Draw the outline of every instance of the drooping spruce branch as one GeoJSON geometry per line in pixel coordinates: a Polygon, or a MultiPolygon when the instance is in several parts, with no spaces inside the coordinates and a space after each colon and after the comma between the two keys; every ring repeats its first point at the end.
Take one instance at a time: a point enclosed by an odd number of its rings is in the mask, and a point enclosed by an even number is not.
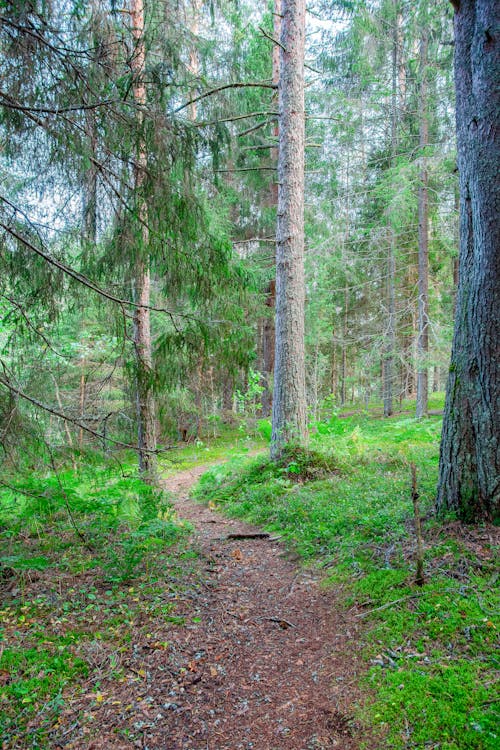
{"type": "MultiPolygon", "coordinates": [[[[77,419],[61,412],[31,396],[1,376],[0,377],[0,385],[2,385],[13,394],[33,405],[37,408],[78,427],[102,441],[110,442],[119,447],[137,451],[137,445],[127,443],[111,438],[107,435],[91,428],[89,426],[77,419]]],[[[172,446],[163,446],[151,452],[158,454],[172,449],[172,446]]],[[[4,370],[6,369],[4,363],[0,361],[4,370]]]]}
{"type": "MultiPolygon", "coordinates": [[[[69,266],[46,253],[20,234],[20,233],[0,220],[0,227],[2,228],[15,239],[23,244],[25,247],[38,255],[51,265],[89,289],[106,299],[122,307],[131,307],[135,309],[143,307],[152,311],[167,314],[171,319],[173,323],[176,318],[188,319],[196,322],[200,322],[196,316],[172,310],[165,307],[159,307],[151,305],[142,305],[133,301],[118,297],[105,290],[84,275],[69,266]]],[[[226,322],[224,321],[211,321],[213,323],[226,322]]]]}
{"type": "Polygon", "coordinates": [[[261,82],[235,82],[219,86],[205,92],[195,97],[174,109],[173,112],[175,114],[203,99],[207,97],[228,89],[245,88],[262,88],[277,89],[277,85],[267,81],[261,82]]]}

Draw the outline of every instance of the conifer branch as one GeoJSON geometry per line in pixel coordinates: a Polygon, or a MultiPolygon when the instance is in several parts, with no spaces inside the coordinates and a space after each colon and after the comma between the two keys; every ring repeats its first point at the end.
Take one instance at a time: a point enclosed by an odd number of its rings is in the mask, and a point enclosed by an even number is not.
{"type": "Polygon", "coordinates": [[[90,104],[83,104],[54,108],[46,108],[22,105],[13,101],[11,97],[0,90],[0,96],[3,100],[0,105],[17,111],[28,112],[32,112],[38,114],[51,114],[56,115],[71,112],[94,110],[98,108],[115,104],[120,103],[120,100],[106,100],[90,104]]]}
{"type": "Polygon", "coordinates": [[[207,91],[195,97],[173,110],[173,113],[176,114],[191,105],[207,97],[228,89],[239,88],[265,88],[276,89],[278,88],[277,84],[273,84],[272,82],[236,82],[222,85],[207,91]]]}
{"type": "Polygon", "coordinates": [[[285,52],[287,52],[286,48],[277,40],[260,26],[258,28],[261,33],[262,33],[264,37],[271,41],[274,44],[278,46],[285,52]]]}
{"type": "Polygon", "coordinates": [[[257,111],[239,115],[237,115],[210,121],[201,122],[193,123],[198,127],[205,127],[222,123],[231,122],[260,116],[275,117],[279,115],[279,111],[257,111]]]}
{"type": "Polygon", "coordinates": [[[69,266],[46,253],[17,232],[11,227],[0,221],[0,226],[9,234],[24,245],[28,249],[32,251],[49,263],[84,286],[108,300],[121,306],[122,308],[127,307],[146,309],[156,312],[161,312],[169,315],[173,323],[176,317],[198,321],[196,316],[178,312],[164,307],[158,307],[150,305],[144,305],[125,299],[116,296],[103,289],[94,282],[79,272],[69,266]]]}
{"type": "MultiPolygon", "coordinates": [[[[104,440],[120,447],[131,449],[137,451],[138,446],[114,439],[89,427],[84,423],[79,420],[61,412],[41,402],[15,386],[3,377],[0,376],[0,383],[12,393],[32,404],[34,406],[50,414],[74,425],[87,432],[100,440],[104,440]]],[[[156,454],[170,450],[171,446],[165,446],[149,452],[156,454]]],[[[5,372],[5,366],[2,361],[2,366],[5,372]]]]}

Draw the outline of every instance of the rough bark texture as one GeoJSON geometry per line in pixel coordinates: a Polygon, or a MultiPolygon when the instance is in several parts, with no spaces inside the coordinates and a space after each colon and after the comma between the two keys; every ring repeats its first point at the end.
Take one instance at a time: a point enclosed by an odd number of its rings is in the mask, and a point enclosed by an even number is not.
{"type": "Polygon", "coordinates": [[[441,450],[437,505],[439,511],[454,510],[462,520],[473,521],[498,518],[500,514],[500,313],[500,255],[498,157],[499,151],[497,121],[499,108],[498,79],[500,71],[497,4],[488,0],[463,0],[455,5],[455,82],[456,92],[458,163],[460,186],[460,254],[455,329],[447,391],[441,450]]]}
{"type": "MultiPolygon", "coordinates": [[[[271,414],[272,406],[272,382],[275,363],[275,282],[273,278],[266,291],[266,305],[269,309],[269,315],[263,320],[262,354],[262,361],[263,389],[261,402],[262,404],[262,415],[267,417],[271,414]]],[[[272,80],[273,84],[279,85],[280,73],[280,47],[275,43],[272,52],[272,80]]],[[[274,0],[274,39],[279,40],[281,33],[281,0],[274,0]]],[[[272,180],[270,188],[270,204],[277,207],[278,201],[278,183],[277,178],[272,180]]],[[[278,165],[278,150],[277,146],[270,150],[271,165],[278,165]]],[[[279,121],[274,119],[272,130],[273,138],[277,141],[279,137],[279,121]]],[[[271,111],[277,106],[276,95],[274,91],[271,102],[271,111]]],[[[273,265],[276,266],[276,251],[273,260],[273,265]]]]}
{"type": "MultiPolygon", "coordinates": [[[[388,228],[387,270],[387,322],[384,365],[383,370],[383,392],[384,416],[389,418],[393,413],[393,385],[395,381],[394,364],[396,341],[396,315],[395,286],[396,264],[395,260],[396,240],[394,228],[391,224],[388,228]]],[[[394,5],[395,16],[393,30],[392,59],[391,125],[391,168],[395,163],[397,144],[398,102],[399,42],[399,32],[401,16],[398,7],[398,0],[395,0],[394,5]]]]}
{"type": "Polygon", "coordinates": [[[271,452],[272,457],[278,457],[288,442],[305,442],[307,433],[305,387],[304,316],[305,295],[304,272],[304,136],[305,123],[304,102],[304,64],[305,0],[287,0],[283,3],[281,65],[279,97],[279,154],[278,175],[279,179],[277,243],[276,304],[276,347],[271,452]]]}
{"type": "Polygon", "coordinates": [[[428,248],[429,230],[428,207],[428,181],[427,158],[425,152],[428,142],[427,89],[427,59],[428,39],[426,29],[421,39],[420,58],[420,75],[419,120],[421,157],[420,182],[418,194],[418,328],[417,351],[418,365],[417,386],[416,417],[420,418],[427,414],[428,408],[428,374],[429,328],[428,294],[429,276],[428,248]]]}
{"type": "MultiPolygon", "coordinates": [[[[140,305],[136,310],[134,318],[134,342],[136,354],[136,367],[137,371],[136,390],[138,428],[138,446],[139,468],[145,479],[153,484],[156,480],[156,429],[155,402],[152,386],[152,344],[150,322],[151,286],[147,252],[149,237],[147,226],[147,207],[141,196],[147,162],[145,143],[140,142],[136,159],[135,178],[135,188],[140,200],[138,211],[142,229],[142,247],[139,249],[135,272],[135,301],[140,305]]],[[[144,35],[144,9],[143,0],[132,0],[131,16],[135,50],[131,63],[134,78],[133,89],[134,99],[138,107],[139,126],[143,124],[143,108],[146,102],[146,89],[144,81],[145,56],[144,35]]]]}

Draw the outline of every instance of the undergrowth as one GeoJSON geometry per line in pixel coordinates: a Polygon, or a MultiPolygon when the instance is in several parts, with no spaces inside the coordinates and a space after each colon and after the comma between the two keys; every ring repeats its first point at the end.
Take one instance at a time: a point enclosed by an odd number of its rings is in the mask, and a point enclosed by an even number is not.
{"type": "Polygon", "coordinates": [[[359,621],[367,624],[361,647],[369,665],[364,684],[373,698],[358,708],[360,720],[380,734],[381,746],[389,748],[434,748],[442,750],[492,750],[498,746],[498,692],[494,692],[499,665],[497,651],[499,602],[494,544],[495,528],[464,528],[454,521],[438,522],[432,515],[437,473],[440,420],[403,418],[387,421],[353,418],[318,423],[311,444],[312,453],[287,454],[277,465],[263,459],[239,460],[211,469],[201,480],[195,495],[230,514],[265,526],[268,530],[280,533],[301,556],[328,570],[327,583],[341,590],[346,608],[355,608],[359,621]],[[410,462],[417,464],[421,511],[424,521],[426,583],[420,588],[414,584],[414,562],[415,544],[410,486],[410,462]]]}
{"type": "Polygon", "coordinates": [[[94,695],[95,703],[100,701],[100,684],[107,679],[123,679],[122,655],[132,648],[142,621],[149,630],[153,623],[177,622],[175,602],[183,584],[182,565],[192,554],[184,541],[190,528],[178,521],[166,496],[141,482],[131,470],[121,472],[89,455],[80,471],[66,470],[8,478],[0,493],[0,740],[2,748],[55,747],[60,718],[84,694],[94,695]]]}

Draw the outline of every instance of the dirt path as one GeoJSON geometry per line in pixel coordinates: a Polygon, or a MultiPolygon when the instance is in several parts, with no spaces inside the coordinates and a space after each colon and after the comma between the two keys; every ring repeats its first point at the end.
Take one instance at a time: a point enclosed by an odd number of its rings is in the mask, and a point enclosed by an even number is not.
{"type": "Polygon", "coordinates": [[[194,525],[205,581],[197,601],[199,621],[168,635],[179,663],[187,664],[189,681],[171,691],[168,739],[148,735],[146,747],[173,750],[324,750],[331,748],[353,750],[358,747],[355,727],[349,720],[356,697],[355,678],[357,670],[355,651],[358,624],[336,606],[334,593],[321,590],[313,573],[298,567],[289,559],[283,546],[273,539],[227,540],[229,534],[247,533],[252,530],[248,525],[230,520],[188,499],[187,491],[207,467],[179,473],[165,482],[166,488],[175,493],[178,514],[194,525]]]}

